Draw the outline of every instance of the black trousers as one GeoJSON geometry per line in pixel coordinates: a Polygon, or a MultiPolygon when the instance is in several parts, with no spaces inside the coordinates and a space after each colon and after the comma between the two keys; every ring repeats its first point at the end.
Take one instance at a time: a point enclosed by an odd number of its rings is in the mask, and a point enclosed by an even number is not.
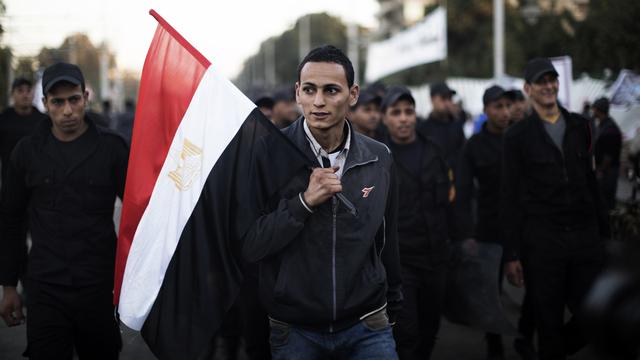
{"type": "Polygon", "coordinates": [[[119,327],[114,312],[112,288],[111,284],[75,287],[51,284],[32,280],[26,281],[27,299],[27,340],[28,346],[25,354],[31,359],[35,360],[44,359],[67,359],[71,360],[75,349],[79,359],[118,359],[122,344],[119,327]]]}
{"type": "Polygon", "coordinates": [[[586,343],[580,329],[580,310],[583,299],[601,270],[604,262],[604,247],[600,239],[595,225],[581,228],[560,227],[553,225],[548,219],[534,219],[528,221],[525,228],[522,250],[522,258],[525,275],[525,281],[535,317],[535,325],[538,332],[538,350],[540,360],[555,359],[565,359],[567,353],[575,352],[586,343]],[[570,326],[565,326],[564,322],[565,306],[574,314],[570,326]]]}
{"type": "Polygon", "coordinates": [[[403,265],[402,271],[403,291],[403,306],[393,330],[398,354],[400,360],[422,359],[429,359],[434,347],[440,325],[440,321],[443,310],[446,280],[446,266],[443,265],[433,269],[425,269],[403,265]]]}

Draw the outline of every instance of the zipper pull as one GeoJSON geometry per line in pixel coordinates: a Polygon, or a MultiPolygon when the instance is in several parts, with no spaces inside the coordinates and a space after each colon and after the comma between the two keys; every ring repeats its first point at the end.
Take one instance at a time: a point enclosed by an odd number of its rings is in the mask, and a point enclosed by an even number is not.
{"type": "Polygon", "coordinates": [[[346,198],[342,193],[337,193],[336,196],[345,206],[351,214],[355,217],[357,217],[357,210],[356,208],[351,201],[346,198]]]}

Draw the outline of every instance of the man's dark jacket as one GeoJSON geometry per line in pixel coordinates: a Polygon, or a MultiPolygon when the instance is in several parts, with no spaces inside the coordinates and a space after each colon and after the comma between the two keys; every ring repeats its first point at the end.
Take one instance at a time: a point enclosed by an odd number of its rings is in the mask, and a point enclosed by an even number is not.
{"type": "Polygon", "coordinates": [[[611,117],[608,117],[595,127],[594,126],[595,133],[594,152],[596,167],[597,170],[609,170],[601,168],[607,158],[609,162],[608,166],[617,170],[620,164],[620,160],[622,144],[622,135],[618,126],[611,117]]]}
{"type": "MultiPolygon", "coordinates": [[[[449,193],[451,184],[449,178],[449,168],[438,145],[430,139],[425,137],[418,133],[416,139],[422,143],[421,165],[419,178],[415,175],[394,156],[397,172],[399,194],[398,213],[398,229],[400,256],[402,264],[420,268],[432,268],[446,263],[449,258],[449,235],[448,222],[449,193]]],[[[393,145],[388,135],[385,141],[393,151],[393,145]]]]}
{"type": "Polygon", "coordinates": [[[37,108],[33,107],[30,114],[26,116],[20,115],[16,112],[14,108],[10,107],[0,114],[0,161],[2,164],[2,179],[4,179],[9,166],[9,161],[12,150],[21,139],[26,136],[31,134],[42,120],[46,118],[46,115],[42,114],[37,108]]]}
{"type": "MultiPolygon", "coordinates": [[[[391,316],[399,309],[401,298],[397,230],[397,194],[393,160],[388,150],[383,144],[351,130],[351,142],[341,180],[343,189],[342,194],[354,204],[358,212],[355,216],[335,197],[318,206],[310,213],[301,202],[299,194],[306,190],[311,172],[310,167],[304,167],[282,188],[272,196],[260,191],[260,185],[279,162],[286,160],[273,154],[290,152],[283,138],[270,143],[263,142],[256,161],[254,177],[257,191],[254,197],[263,212],[244,239],[243,255],[250,262],[259,262],[260,294],[267,311],[272,318],[299,326],[321,331],[331,332],[346,328],[356,323],[363,317],[386,306],[391,316]]],[[[300,119],[281,131],[304,155],[309,164],[318,163],[306,138],[303,126],[304,118],[300,119]]]]}
{"type": "Polygon", "coordinates": [[[501,228],[499,220],[500,190],[502,154],[502,135],[489,132],[485,121],[480,132],[472,136],[466,143],[462,151],[456,174],[456,219],[458,240],[464,240],[468,238],[474,238],[479,241],[497,243],[502,245],[501,228]],[[477,220],[474,226],[474,220],[472,212],[472,199],[477,183],[477,220]]]}
{"type": "Polygon", "coordinates": [[[122,196],[125,182],[128,154],[126,142],[118,135],[96,127],[89,119],[85,118],[89,126],[85,135],[90,137],[89,145],[75,163],[65,168],[51,131],[52,121],[47,117],[31,136],[25,138],[19,142],[12,154],[6,183],[3,187],[0,210],[2,249],[0,257],[0,285],[13,285],[17,284],[23,238],[19,237],[19,224],[26,215],[32,239],[32,246],[28,259],[27,278],[44,282],[71,286],[105,283],[112,283],[115,259],[116,237],[113,220],[115,195],[122,196]]]}
{"type": "Polygon", "coordinates": [[[444,157],[450,167],[454,172],[457,168],[457,163],[463,146],[465,142],[465,137],[463,129],[463,123],[456,119],[451,115],[446,115],[438,116],[432,112],[427,119],[418,123],[417,128],[418,133],[433,140],[441,149],[444,157]]]}
{"type": "Polygon", "coordinates": [[[609,228],[598,191],[593,165],[592,141],[588,121],[580,115],[572,113],[561,107],[560,109],[566,122],[566,129],[563,142],[563,152],[558,148],[548,134],[540,117],[533,111],[523,120],[511,126],[504,135],[503,164],[501,182],[501,222],[503,226],[505,241],[505,261],[517,259],[521,242],[523,225],[528,218],[539,218],[548,220],[558,228],[568,230],[586,227],[597,222],[601,237],[609,237],[609,228]]]}

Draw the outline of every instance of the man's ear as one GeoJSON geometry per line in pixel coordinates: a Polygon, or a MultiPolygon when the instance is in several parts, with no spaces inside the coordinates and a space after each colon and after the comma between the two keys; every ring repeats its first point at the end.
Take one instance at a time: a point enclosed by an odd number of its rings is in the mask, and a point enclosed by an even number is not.
{"type": "Polygon", "coordinates": [[[531,85],[529,83],[525,83],[523,87],[524,92],[526,93],[528,97],[530,97],[531,85]]]}
{"type": "Polygon", "coordinates": [[[359,85],[355,84],[351,87],[350,92],[350,104],[349,102],[350,107],[351,107],[355,106],[358,100],[359,96],[360,88],[359,90],[359,85]]]}
{"type": "Polygon", "coordinates": [[[300,84],[301,83],[297,82],[295,84],[295,91],[296,103],[299,104],[300,104],[299,99],[300,84]]]}

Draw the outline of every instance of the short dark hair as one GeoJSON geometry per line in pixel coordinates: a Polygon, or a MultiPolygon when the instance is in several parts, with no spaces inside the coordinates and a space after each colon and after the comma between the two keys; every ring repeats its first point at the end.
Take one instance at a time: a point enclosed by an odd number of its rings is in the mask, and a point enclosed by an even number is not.
{"type": "Polygon", "coordinates": [[[301,71],[305,64],[309,62],[316,62],[335,63],[341,65],[344,70],[349,88],[353,87],[355,75],[352,63],[342,50],[332,45],[322,45],[322,46],[315,48],[308,53],[300,63],[297,70],[298,74],[298,82],[300,81],[301,71]]]}
{"type": "Polygon", "coordinates": [[[28,79],[23,77],[17,77],[12,83],[11,90],[12,92],[17,89],[17,88],[25,85],[31,88],[33,87],[33,83],[28,79]]]}

